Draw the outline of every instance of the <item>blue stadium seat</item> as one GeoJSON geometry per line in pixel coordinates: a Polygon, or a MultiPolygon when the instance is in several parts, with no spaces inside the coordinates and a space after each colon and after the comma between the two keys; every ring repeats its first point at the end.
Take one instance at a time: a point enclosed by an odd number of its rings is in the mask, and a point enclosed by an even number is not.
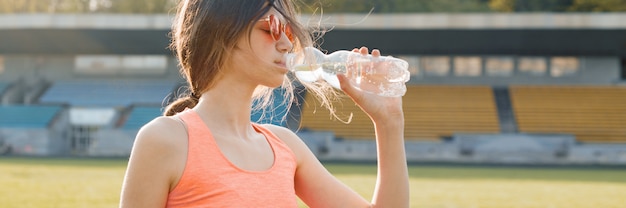
{"type": "MultiPolygon", "coordinates": [[[[287,105],[283,103],[284,99],[283,95],[284,91],[283,89],[278,89],[273,91],[274,95],[273,103],[264,110],[253,111],[251,117],[252,121],[260,123],[269,123],[282,126],[286,126],[286,120],[285,116],[288,112],[287,105]]],[[[154,107],[136,106],[138,107],[133,107],[126,120],[122,126],[122,129],[131,130],[140,128],[147,123],[153,119],[163,114],[161,107],[154,107]]]]}
{"type": "Polygon", "coordinates": [[[10,84],[8,83],[0,82],[0,95],[2,95],[7,88],[8,88],[10,84]]]}
{"type": "Polygon", "coordinates": [[[0,106],[0,127],[19,128],[47,128],[56,115],[60,112],[63,107],[61,106],[25,106],[18,105],[14,106],[0,106]]]}
{"type": "Polygon", "coordinates": [[[129,114],[125,122],[122,127],[122,129],[129,130],[133,130],[141,128],[144,125],[153,119],[161,115],[162,115],[162,108],[160,107],[134,107],[129,114]]]}
{"type": "Polygon", "coordinates": [[[129,106],[133,104],[161,104],[166,97],[172,90],[175,86],[175,82],[167,81],[132,81],[110,80],[82,80],[80,81],[63,81],[55,82],[39,99],[39,103],[66,103],[73,106],[92,107],[120,107],[129,106]]]}
{"type": "Polygon", "coordinates": [[[287,103],[284,103],[284,98],[283,94],[285,89],[278,88],[273,91],[273,103],[269,106],[263,109],[259,110],[253,110],[251,117],[251,121],[266,124],[272,124],[282,126],[286,126],[287,120],[286,115],[289,109],[287,109],[287,103]]]}

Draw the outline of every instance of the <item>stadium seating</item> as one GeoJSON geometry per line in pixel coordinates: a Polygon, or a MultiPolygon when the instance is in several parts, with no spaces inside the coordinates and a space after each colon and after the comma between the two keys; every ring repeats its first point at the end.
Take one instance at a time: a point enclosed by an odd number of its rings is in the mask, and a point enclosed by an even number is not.
{"type": "Polygon", "coordinates": [[[513,107],[519,131],[526,133],[566,133],[575,135],[578,141],[587,142],[626,142],[626,88],[617,86],[511,86],[510,90],[513,107]]]}
{"type": "Polygon", "coordinates": [[[9,87],[9,83],[0,82],[0,94],[1,96],[8,87],[9,87]]]}
{"type": "Polygon", "coordinates": [[[403,100],[405,117],[405,137],[408,139],[437,139],[451,136],[456,133],[500,133],[500,128],[492,88],[489,86],[455,86],[419,85],[417,86],[409,86],[408,91],[403,100]]]}
{"type": "Polygon", "coordinates": [[[285,89],[278,88],[273,91],[272,104],[263,109],[257,109],[256,111],[254,108],[251,114],[251,121],[261,123],[267,123],[282,126],[286,126],[287,120],[286,115],[290,109],[287,109],[288,105],[287,103],[283,103],[285,102],[283,94],[285,89]]]}
{"type": "Polygon", "coordinates": [[[66,103],[73,106],[88,107],[124,107],[133,104],[161,104],[169,93],[174,89],[175,83],[168,81],[138,81],[134,80],[130,81],[116,80],[79,80],[75,81],[57,81],[39,98],[39,103],[66,103]]]}
{"type": "Polygon", "coordinates": [[[374,132],[373,125],[365,113],[364,113],[347,97],[336,102],[334,102],[334,107],[336,108],[336,112],[340,119],[344,120],[344,122],[332,117],[329,111],[321,106],[313,95],[308,92],[305,96],[305,100],[301,107],[301,114],[300,127],[303,129],[317,131],[333,131],[336,137],[351,139],[372,139],[374,132]],[[352,113],[352,120],[349,124],[343,123],[348,120],[352,113]]]}
{"type": "MultiPolygon", "coordinates": [[[[273,103],[265,109],[257,110],[252,112],[251,117],[252,121],[260,123],[270,123],[275,125],[286,126],[287,118],[284,116],[288,113],[287,104],[283,103],[284,100],[282,94],[285,90],[278,89],[274,91],[273,103]]],[[[137,130],[153,119],[163,114],[164,107],[144,106],[133,106],[126,115],[122,117],[121,128],[127,130],[137,130]]]]}
{"type": "Polygon", "coordinates": [[[158,116],[162,115],[162,107],[151,107],[137,106],[132,108],[122,126],[122,129],[129,130],[136,130],[140,128],[147,123],[158,116]]]}
{"type": "Polygon", "coordinates": [[[50,123],[58,113],[62,110],[63,106],[32,106],[12,105],[10,106],[0,106],[0,128],[40,128],[44,129],[48,127],[50,123]]]}
{"type": "MultiPolygon", "coordinates": [[[[445,137],[449,137],[456,133],[496,133],[500,131],[498,118],[492,90],[490,86],[466,86],[410,85],[406,94],[403,99],[403,107],[405,115],[405,140],[437,140],[445,137]]],[[[307,129],[325,131],[334,131],[337,137],[352,139],[374,139],[373,125],[365,114],[349,99],[343,99],[335,104],[339,115],[345,117],[353,112],[353,121],[349,124],[344,124],[330,119],[328,111],[319,107],[312,96],[307,95],[305,104],[302,110],[301,127],[307,129]],[[318,113],[313,114],[314,110],[318,113]]]]}

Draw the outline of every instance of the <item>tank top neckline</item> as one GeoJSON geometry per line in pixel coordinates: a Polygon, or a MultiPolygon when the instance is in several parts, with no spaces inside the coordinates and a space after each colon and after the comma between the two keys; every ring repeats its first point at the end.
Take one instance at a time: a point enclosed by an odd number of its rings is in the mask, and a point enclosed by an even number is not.
{"type": "Polygon", "coordinates": [[[251,122],[251,125],[256,132],[262,134],[265,140],[268,144],[272,153],[273,160],[272,165],[268,168],[264,170],[249,170],[238,166],[231,161],[222,151],[216,141],[211,130],[208,126],[196,111],[192,109],[187,109],[197,120],[195,124],[199,130],[206,132],[206,136],[202,139],[210,144],[210,150],[215,151],[220,158],[222,160],[232,168],[236,170],[244,173],[253,174],[264,174],[272,172],[276,168],[277,164],[277,159],[276,148],[274,142],[271,138],[274,135],[267,135],[272,133],[268,130],[263,128],[258,124],[251,122]]]}

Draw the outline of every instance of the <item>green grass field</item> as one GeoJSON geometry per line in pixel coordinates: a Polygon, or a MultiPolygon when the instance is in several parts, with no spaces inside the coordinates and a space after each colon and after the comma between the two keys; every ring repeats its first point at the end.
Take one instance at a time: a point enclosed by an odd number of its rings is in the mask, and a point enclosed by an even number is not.
{"type": "MultiPolygon", "coordinates": [[[[481,167],[442,165],[412,165],[410,169],[411,207],[440,208],[508,207],[507,208],[549,207],[578,208],[599,207],[606,208],[626,206],[626,168],[571,168],[523,167],[481,167]]],[[[84,159],[56,159],[0,158],[0,207],[6,208],[45,207],[117,207],[118,200],[126,164],[126,160],[84,159]]],[[[370,199],[374,187],[376,169],[374,165],[360,164],[326,164],[327,168],[343,181],[365,197],[370,199]]]]}

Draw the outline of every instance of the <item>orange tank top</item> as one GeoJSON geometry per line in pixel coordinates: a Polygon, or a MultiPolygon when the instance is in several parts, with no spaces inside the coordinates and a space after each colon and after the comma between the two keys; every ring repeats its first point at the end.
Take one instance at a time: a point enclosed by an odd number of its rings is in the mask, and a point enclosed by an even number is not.
{"type": "Polygon", "coordinates": [[[295,156],[289,147],[270,131],[257,124],[252,123],[253,128],[264,135],[273,150],[274,156],[274,164],[266,171],[249,171],[240,169],[230,162],[221,152],[210,131],[194,110],[188,110],[179,114],[187,128],[188,136],[188,153],[185,168],[179,182],[169,194],[167,200],[167,207],[293,207],[297,207],[297,199],[294,187],[294,178],[296,167],[295,156]]]}

